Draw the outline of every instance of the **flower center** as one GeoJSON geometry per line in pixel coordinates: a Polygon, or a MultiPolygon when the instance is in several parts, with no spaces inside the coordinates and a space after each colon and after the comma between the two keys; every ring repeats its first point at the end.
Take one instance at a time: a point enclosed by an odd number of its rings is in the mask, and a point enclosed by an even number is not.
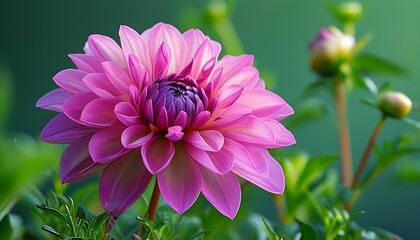
{"type": "Polygon", "coordinates": [[[180,75],[173,74],[159,80],[157,80],[148,88],[148,99],[152,101],[153,111],[153,119],[148,119],[154,124],[161,120],[161,114],[167,114],[168,124],[170,127],[174,123],[176,119],[181,112],[185,112],[187,116],[187,124],[192,124],[199,113],[208,109],[208,98],[205,93],[205,92],[197,83],[194,79],[188,76],[185,77],[180,75]]]}

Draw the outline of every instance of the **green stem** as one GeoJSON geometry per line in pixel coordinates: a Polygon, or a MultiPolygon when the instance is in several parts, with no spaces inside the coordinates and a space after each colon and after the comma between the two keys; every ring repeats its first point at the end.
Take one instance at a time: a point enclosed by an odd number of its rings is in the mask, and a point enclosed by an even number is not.
{"type": "Polygon", "coordinates": [[[112,215],[108,215],[107,223],[102,237],[102,240],[107,240],[110,233],[112,229],[114,224],[115,224],[115,220],[113,216],[112,215]]]}
{"type": "Polygon", "coordinates": [[[339,138],[340,150],[342,162],[342,173],[343,185],[347,187],[351,187],[352,171],[352,167],[351,146],[349,129],[347,119],[346,82],[341,79],[337,79],[335,83],[335,100],[339,133],[339,138]]]}
{"type": "MultiPolygon", "coordinates": [[[[150,202],[147,214],[148,219],[152,221],[154,220],[157,212],[157,209],[160,196],[160,191],[157,180],[156,180],[154,188],[150,202]]],[[[145,227],[143,224],[142,227],[140,229],[139,237],[140,235],[142,237],[146,231],[145,227]]]]}
{"type": "Polygon", "coordinates": [[[225,50],[225,52],[231,55],[239,55],[244,53],[244,51],[239,37],[232,23],[228,17],[227,19],[226,19],[215,24],[214,25],[215,30],[219,37],[225,50]]]}
{"type": "Polygon", "coordinates": [[[372,133],[368,143],[363,154],[359,165],[352,183],[352,189],[356,189],[364,169],[366,165],[370,154],[376,141],[378,135],[381,129],[386,118],[385,116],[382,116],[380,120],[378,122],[373,132],[372,133]]]}

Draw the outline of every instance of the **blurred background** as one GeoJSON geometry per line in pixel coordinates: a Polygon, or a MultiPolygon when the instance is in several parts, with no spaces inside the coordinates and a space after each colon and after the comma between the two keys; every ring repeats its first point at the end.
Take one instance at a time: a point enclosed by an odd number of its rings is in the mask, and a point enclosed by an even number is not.
{"type": "MultiPolygon", "coordinates": [[[[68,54],[82,52],[82,48],[89,35],[95,33],[104,34],[118,40],[118,29],[121,24],[129,25],[140,33],[158,22],[170,23],[182,31],[191,28],[199,28],[212,38],[218,40],[217,34],[201,17],[208,1],[180,0],[175,1],[165,0],[146,1],[130,0],[120,1],[102,0],[88,1],[82,0],[62,1],[50,0],[28,1],[0,1],[0,69],[2,78],[12,80],[0,82],[0,109],[6,117],[0,117],[0,121],[6,121],[6,130],[9,134],[26,133],[37,139],[42,128],[55,113],[34,108],[36,100],[55,86],[51,78],[60,70],[73,67],[68,54]],[[12,98],[7,105],[7,94],[12,98]]],[[[274,80],[272,88],[294,107],[303,102],[302,93],[306,86],[317,79],[308,66],[308,44],[316,35],[319,28],[338,24],[329,12],[326,1],[262,0],[258,1],[236,0],[232,15],[232,21],[243,44],[245,53],[253,54],[263,75],[274,80]]],[[[356,39],[370,32],[374,39],[364,50],[395,62],[407,70],[407,75],[393,77],[378,75],[370,76],[380,82],[390,81],[394,89],[404,92],[415,102],[420,102],[420,28],[419,1],[365,0],[364,4],[365,14],[356,28],[356,39]]],[[[403,178],[404,160],[397,163],[369,187],[355,208],[364,210],[368,213],[357,220],[362,226],[377,226],[399,234],[403,238],[412,239],[418,237],[420,186],[403,178]]],[[[313,155],[338,153],[337,132],[333,105],[329,105],[326,116],[320,119],[293,130],[298,143],[287,151],[305,151],[313,155]]],[[[356,162],[360,158],[368,137],[380,115],[377,111],[359,102],[362,97],[368,95],[367,90],[352,91],[349,101],[349,119],[352,136],[353,155],[356,162]]],[[[268,194],[260,190],[257,196],[244,197],[242,204],[255,205],[257,210],[269,219],[276,220],[268,194]]],[[[387,122],[379,137],[379,141],[395,137],[401,131],[420,135],[419,130],[392,120],[387,122]]],[[[326,102],[332,102],[329,94],[320,91],[316,98],[326,102]]],[[[420,119],[419,111],[411,113],[411,118],[420,119]]]]}

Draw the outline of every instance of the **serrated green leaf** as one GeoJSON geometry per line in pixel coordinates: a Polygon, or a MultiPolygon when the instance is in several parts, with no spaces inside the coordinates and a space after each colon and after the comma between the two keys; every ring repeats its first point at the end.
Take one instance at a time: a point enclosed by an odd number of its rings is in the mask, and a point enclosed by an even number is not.
{"type": "Polygon", "coordinates": [[[263,218],[260,219],[262,220],[267,234],[269,238],[269,240],[279,240],[281,239],[273,229],[269,223],[263,218]]]}
{"type": "Polygon", "coordinates": [[[48,207],[46,206],[36,205],[36,207],[58,218],[64,222],[65,223],[70,225],[70,222],[67,216],[62,213],[58,210],[54,208],[48,207]]]}
{"type": "Polygon", "coordinates": [[[315,228],[316,227],[314,227],[308,223],[302,222],[304,221],[296,220],[299,225],[301,234],[302,234],[301,239],[302,240],[318,240],[319,238],[318,234],[315,228]]]}
{"type": "Polygon", "coordinates": [[[407,73],[406,72],[403,68],[396,64],[389,61],[373,55],[363,54],[364,55],[359,55],[355,58],[354,63],[355,66],[362,71],[376,73],[376,72],[381,73],[403,74],[407,73]]]}

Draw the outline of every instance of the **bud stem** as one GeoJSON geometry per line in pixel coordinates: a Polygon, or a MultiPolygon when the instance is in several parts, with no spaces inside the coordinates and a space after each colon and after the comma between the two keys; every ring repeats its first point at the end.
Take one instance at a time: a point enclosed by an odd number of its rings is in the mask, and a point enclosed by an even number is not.
{"type": "Polygon", "coordinates": [[[116,219],[113,219],[115,218],[111,215],[108,215],[108,216],[105,229],[102,237],[102,240],[107,240],[110,233],[112,229],[116,219]]]}
{"type": "Polygon", "coordinates": [[[351,187],[352,169],[352,160],[351,153],[350,136],[348,124],[347,119],[347,114],[346,91],[346,82],[342,79],[336,79],[335,84],[335,98],[337,118],[339,131],[339,136],[340,148],[342,163],[342,173],[343,185],[347,187],[351,187]]]}
{"type": "Polygon", "coordinates": [[[368,160],[370,154],[374,145],[375,145],[376,139],[382,127],[384,122],[385,122],[386,116],[382,116],[380,120],[378,122],[373,132],[372,133],[368,143],[363,154],[359,165],[352,183],[352,189],[356,189],[361,176],[364,169],[368,160]]]}

